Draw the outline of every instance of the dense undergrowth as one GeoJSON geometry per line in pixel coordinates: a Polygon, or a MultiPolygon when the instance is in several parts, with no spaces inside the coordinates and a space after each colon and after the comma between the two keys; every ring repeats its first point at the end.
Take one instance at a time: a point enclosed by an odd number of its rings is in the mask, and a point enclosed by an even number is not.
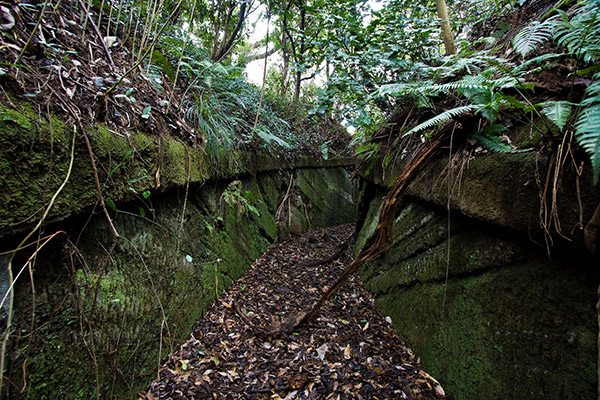
{"type": "MultiPolygon", "coordinates": [[[[538,6],[519,14],[517,4],[507,4],[500,15],[471,23],[464,19],[461,26],[467,31],[458,42],[458,54],[442,56],[439,52],[424,58],[413,54],[413,62],[405,65],[395,62],[392,81],[382,82],[367,98],[371,112],[362,128],[363,135],[354,140],[360,143],[357,151],[368,159],[380,152],[383,145],[387,162],[407,150],[401,144],[412,138],[419,142],[451,124],[459,131],[463,130],[489,151],[502,152],[526,151],[531,147],[550,153],[575,140],[586,153],[594,173],[594,182],[598,181],[600,166],[600,75],[597,63],[600,58],[600,3],[595,0],[584,0],[579,2],[562,2],[556,5],[541,1],[524,2],[538,6]],[[530,140],[515,146],[511,143],[510,128],[524,124],[531,125],[530,140]],[[482,31],[476,29],[485,22],[497,21],[482,31]],[[507,18],[510,11],[517,12],[512,21],[507,18]],[[480,37],[469,35],[471,29],[475,30],[480,37]],[[382,122],[375,125],[371,122],[378,119],[382,122]]],[[[572,152],[576,165],[583,157],[572,152]]]]}
{"type": "Polygon", "coordinates": [[[135,130],[161,136],[166,134],[202,148],[213,160],[228,159],[233,162],[232,150],[266,151],[278,156],[293,157],[298,153],[322,155],[324,146],[330,146],[330,152],[343,152],[348,140],[346,132],[329,118],[307,114],[309,101],[296,102],[264,92],[246,79],[243,65],[238,65],[230,59],[211,60],[210,49],[191,27],[199,12],[183,3],[148,2],[90,3],[57,1],[34,4],[22,3],[3,8],[2,43],[0,50],[0,80],[4,89],[2,102],[13,107],[21,101],[33,102],[41,115],[52,113],[63,114],[73,122],[77,121],[91,127],[96,121],[105,124],[117,135],[128,136],[135,130]]]}

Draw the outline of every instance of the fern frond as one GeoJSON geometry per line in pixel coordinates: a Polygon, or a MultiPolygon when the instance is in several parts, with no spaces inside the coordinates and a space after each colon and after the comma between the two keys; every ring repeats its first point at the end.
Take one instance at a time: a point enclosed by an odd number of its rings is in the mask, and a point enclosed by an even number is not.
{"type": "Polygon", "coordinates": [[[588,87],[585,92],[586,98],[583,102],[584,105],[588,105],[596,102],[600,102],[600,73],[596,73],[594,77],[595,81],[592,82],[588,87]]]}
{"type": "Polygon", "coordinates": [[[542,110],[546,117],[551,121],[562,131],[568,120],[571,114],[573,103],[566,101],[548,101],[542,104],[542,110]]]}
{"type": "Polygon", "coordinates": [[[513,47],[515,51],[523,57],[525,57],[547,41],[552,37],[556,24],[556,19],[550,19],[542,23],[535,21],[518,32],[513,39],[513,47]]]}
{"type": "Polygon", "coordinates": [[[576,11],[575,15],[569,20],[565,13],[561,13],[562,17],[562,21],[558,24],[554,37],[558,44],[567,48],[569,52],[589,63],[600,60],[600,18],[599,1],[584,1],[584,5],[576,11]]]}
{"type": "Polygon", "coordinates": [[[529,151],[532,149],[516,149],[511,145],[504,142],[502,137],[492,135],[484,133],[478,133],[470,136],[475,139],[484,147],[489,150],[493,152],[502,153],[520,153],[529,151]]]}
{"type": "Polygon", "coordinates": [[[597,184],[600,170],[600,102],[583,110],[580,115],[576,123],[576,132],[577,140],[580,145],[589,155],[593,170],[594,180],[594,184],[597,184]]]}
{"type": "Polygon", "coordinates": [[[402,97],[410,94],[433,95],[443,92],[458,90],[473,89],[486,89],[492,82],[478,76],[467,76],[464,80],[440,84],[433,84],[425,85],[421,84],[417,85],[405,84],[392,84],[382,85],[376,92],[375,96],[390,95],[396,97],[402,97]]]}
{"type": "Polygon", "coordinates": [[[545,62],[549,60],[557,59],[562,56],[562,54],[552,53],[544,54],[533,58],[521,64],[512,70],[510,74],[512,76],[523,76],[532,73],[538,72],[542,70],[544,66],[539,66],[530,71],[526,69],[535,64],[539,64],[545,62]]]}
{"type": "Polygon", "coordinates": [[[439,124],[446,121],[450,120],[459,115],[464,114],[468,112],[474,111],[478,109],[478,107],[474,105],[467,105],[454,108],[446,111],[428,120],[414,127],[403,135],[404,136],[410,135],[417,132],[424,130],[439,124]]]}

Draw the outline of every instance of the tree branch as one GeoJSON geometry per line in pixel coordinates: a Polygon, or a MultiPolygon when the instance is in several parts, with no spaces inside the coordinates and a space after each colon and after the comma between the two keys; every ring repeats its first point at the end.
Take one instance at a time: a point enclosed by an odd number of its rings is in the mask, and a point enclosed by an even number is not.
{"type": "Polygon", "coordinates": [[[242,2],[240,8],[238,15],[239,18],[236,26],[229,39],[224,46],[222,46],[215,59],[221,59],[229,50],[233,45],[235,41],[237,36],[242,28],[246,17],[247,2],[242,2]]]}

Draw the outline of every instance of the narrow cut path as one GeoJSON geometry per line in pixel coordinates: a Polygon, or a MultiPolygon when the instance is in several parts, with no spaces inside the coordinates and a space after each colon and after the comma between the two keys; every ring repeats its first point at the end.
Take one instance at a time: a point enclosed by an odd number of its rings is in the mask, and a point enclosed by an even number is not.
{"type": "Polygon", "coordinates": [[[272,246],[219,300],[196,326],[190,337],[162,367],[159,380],[152,382],[144,398],[149,400],[168,399],[340,399],[444,399],[443,390],[435,380],[420,368],[419,362],[394,331],[389,318],[385,318],[375,309],[372,298],[364,289],[358,277],[351,278],[332,301],[323,308],[318,318],[285,337],[269,335],[266,329],[286,317],[314,303],[351,260],[351,250],[345,250],[337,260],[317,265],[315,261],[324,260],[336,252],[336,247],[352,234],[353,225],[346,225],[311,231],[299,237],[293,237],[272,246]]]}

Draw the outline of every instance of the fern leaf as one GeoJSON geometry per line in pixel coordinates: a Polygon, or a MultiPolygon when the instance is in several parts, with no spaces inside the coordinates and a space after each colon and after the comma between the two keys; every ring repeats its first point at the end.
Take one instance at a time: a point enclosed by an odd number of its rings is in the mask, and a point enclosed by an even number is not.
{"type": "Polygon", "coordinates": [[[455,90],[478,89],[484,89],[494,83],[479,76],[474,77],[468,76],[463,80],[441,84],[418,85],[400,84],[392,84],[382,85],[375,94],[375,96],[390,95],[396,97],[402,97],[410,94],[425,95],[434,95],[442,92],[446,92],[455,90]]]}
{"type": "Polygon", "coordinates": [[[535,21],[518,32],[513,39],[513,47],[515,51],[523,57],[525,57],[551,38],[557,21],[550,19],[542,23],[535,21]]]}
{"type": "Polygon", "coordinates": [[[598,7],[599,1],[583,1],[583,6],[578,9],[570,21],[565,13],[562,13],[562,21],[558,24],[554,37],[558,44],[567,48],[569,52],[578,57],[583,58],[585,62],[590,63],[600,59],[600,11],[598,7]]]}
{"type": "Polygon", "coordinates": [[[511,145],[504,142],[502,137],[496,136],[490,134],[484,133],[472,134],[471,137],[475,139],[484,147],[493,152],[502,153],[520,153],[524,152],[531,151],[531,149],[516,149],[511,145]]]}
{"type": "Polygon", "coordinates": [[[532,73],[538,72],[542,70],[544,66],[540,66],[532,70],[528,70],[526,69],[535,64],[539,64],[546,61],[550,60],[557,59],[562,56],[562,54],[553,53],[545,54],[533,58],[521,64],[511,71],[510,76],[523,76],[532,73]]]}
{"type": "Polygon", "coordinates": [[[403,135],[404,136],[410,135],[417,132],[424,130],[439,124],[446,121],[450,120],[457,116],[471,111],[475,111],[478,107],[474,105],[467,105],[454,108],[446,111],[428,120],[414,127],[403,135]]]}
{"type": "Polygon", "coordinates": [[[594,77],[595,81],[592,82],[585,91],[586,97],[582,104],[585,105],[589,105],[596,102],[600,102],[600,73],[596,73],[594,77]]]}
{"type": "Polygon", "coordinates": [[[551,121],[562,131],[567,122],[569,117],[571,114],[572,106],[573,104],[567,101],[550,101],[543,103],[542,111],[550,121],[551,121]]]}
{"type": "Polygon", "coordinates": [[[576,132],[577,140],[580,145],[589,155],[593,170],[594,180],[594,184],[597,184],[600,170],[600,104],[596,104],[583,110],[580,115],[576,123],[576,132]]]}

